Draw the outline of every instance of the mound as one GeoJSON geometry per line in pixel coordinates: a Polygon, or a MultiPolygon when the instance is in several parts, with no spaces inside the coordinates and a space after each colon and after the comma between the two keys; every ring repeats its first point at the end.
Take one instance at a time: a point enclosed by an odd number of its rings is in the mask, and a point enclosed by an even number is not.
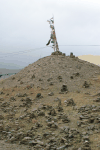
{"type": "MultiPolygon", "coordinates": [[[[91,150],[93,149],[98,150],[100,147],[100,83],[100,67],[85,61],[81,60],[76,57],[71,53],[69,57],[60,52],[55,52],[51,55],[43,58],[29,65],[22,70],[18,73],[0,82],[0,89],[1,87],[0,96],[0,140],[6,140],[6,144],[1,148],[7,150],[6,145],[10,143],[17,144],[12,147],[19,149],[24,149],[26,144],[26,149],[39,150],[46,150],[53,149],[61,150],[65,149],[72,150],[91,150]],[[18,144],[22,145],[22,148],[18,147],[18,144]]],[[[10,150],[13,149],[10,145],[10,150]]]]}
{"type": "Polygon", "coordinates": [[[21,87],[26,86],[28,85],[32,87],[32,86],[44,88],[44,89],[49,87],[48,86],[52,85],[58,88],[58,89],[60,88],[62,84],[67,84],[69,92],[70,91],[74,91],[80,89],[81,89],[82,86],[85,80],[87,80],[91,78],[96,74],[100,74],[100,67],[85,61],[81,60],[76,57],[73,57],[72,52],[70,56],[62,56],[65,55],[60,52],[53,52],[51,56],[48,56],[40,59],[32,64],[29,65],[22,70],[18,73],[17,74],[12,76],[7,79],[1,85],[0,83],[0,88],[5,87],[3,88],[19,86],[21,87]]]}

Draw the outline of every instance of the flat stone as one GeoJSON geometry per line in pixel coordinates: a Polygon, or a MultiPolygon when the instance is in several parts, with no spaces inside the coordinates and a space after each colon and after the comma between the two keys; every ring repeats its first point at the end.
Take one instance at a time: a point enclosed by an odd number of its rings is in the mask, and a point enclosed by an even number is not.
{"type": "Polygon", "coordinates": [[[49,122],[48,121],[47,126],[53,128],[58,128],[58,124],[53,121],[49,122]]]}
{"type": "Polygon", "coordinates": [[[62,99],[59,98],[54,99],[55,102],[57,102],[62,99]]]}
{"type": "Polygon", "coordinates": [[[37,140],[37,143],[41,145],[45,145],[43,144],[45,143],[39,140],[37,140]]]}
{"type": "Polygon", "coordinates": [[[50,96],[53,96],[54,94],[55,93],[51,92],[47,94],[50,96]]]}
{"type": "Polygon", "coordinates": [[[26,144],[30,143],[29,142],[30,139],[31,141],[31,137],[24,137],[21,142],[21,143],[26,144]]]}
{"type": "Polygon", "coordinates": [[[83,119],[88,119],[90,117],[88,116],[84,116],[82,115],[79,117],[81,121],[83,119]]]}
{"type": "Polygon", "coordinates": [[[29,145],[33,146],[37,144],[37,141],[33,140],[31,140],[30,142],[29,140],[29,145]]]}
{"type": "Polygon", "coordinates": [[[10,142],[13,142],[18,140],[13,136],[12,138],[11,136],[10,142]]]}

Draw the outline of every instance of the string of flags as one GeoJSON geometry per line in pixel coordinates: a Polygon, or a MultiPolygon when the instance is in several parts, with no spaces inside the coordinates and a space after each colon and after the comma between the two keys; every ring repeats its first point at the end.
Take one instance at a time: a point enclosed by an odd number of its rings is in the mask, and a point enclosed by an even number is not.
{"type": "Polygon", "coordinates": [[[54,50],[55,52],[55,50],[58,51],[59,51],[58,44],[55,32],[54,23],[54,18],[53,17],[49,20],[46,21],[49,22],[51,30],[51,35],[49,40],[47,44],[46,45],[47,47],[50,43],[51,42],[53,44],[52,47],[54,50]]]}

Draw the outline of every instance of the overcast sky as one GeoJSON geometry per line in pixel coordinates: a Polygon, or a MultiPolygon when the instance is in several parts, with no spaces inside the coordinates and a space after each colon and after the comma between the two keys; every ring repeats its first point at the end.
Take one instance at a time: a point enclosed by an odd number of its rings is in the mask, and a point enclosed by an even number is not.
{"type": "Polygon", "coordinates": [[[0,69],[5,67],[11,69],[21,68],[26,66],[32,63],[38,59],[50,55],[52,51],[53,53],[53,49],[49,47],[46,47],[46,45],[50,37],[51,30],[48,21],[54,14],[54,22],[57,39],[59,47],[59,50],[65,53],[69,56],[72,51],[76,56],[83,55],[89,55],[87,54],[96,55],[100,55],[100,46],[93,47],[85,46],[59,46],[62,45],[100,45],[100,0],[0,0],[0,69]],[[43,47],[47,48],[41,49],[36,49],[43,47]]]}

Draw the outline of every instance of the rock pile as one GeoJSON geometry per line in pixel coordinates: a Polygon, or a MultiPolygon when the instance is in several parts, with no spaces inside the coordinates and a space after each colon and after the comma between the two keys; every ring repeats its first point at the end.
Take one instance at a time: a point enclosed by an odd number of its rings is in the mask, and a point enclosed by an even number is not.
{"type": "Polygon", "coordinates": [[[66,56],[66,54],[59,51],[56,51],[51,54],[52,55],[59,55],[66,56]]]}

